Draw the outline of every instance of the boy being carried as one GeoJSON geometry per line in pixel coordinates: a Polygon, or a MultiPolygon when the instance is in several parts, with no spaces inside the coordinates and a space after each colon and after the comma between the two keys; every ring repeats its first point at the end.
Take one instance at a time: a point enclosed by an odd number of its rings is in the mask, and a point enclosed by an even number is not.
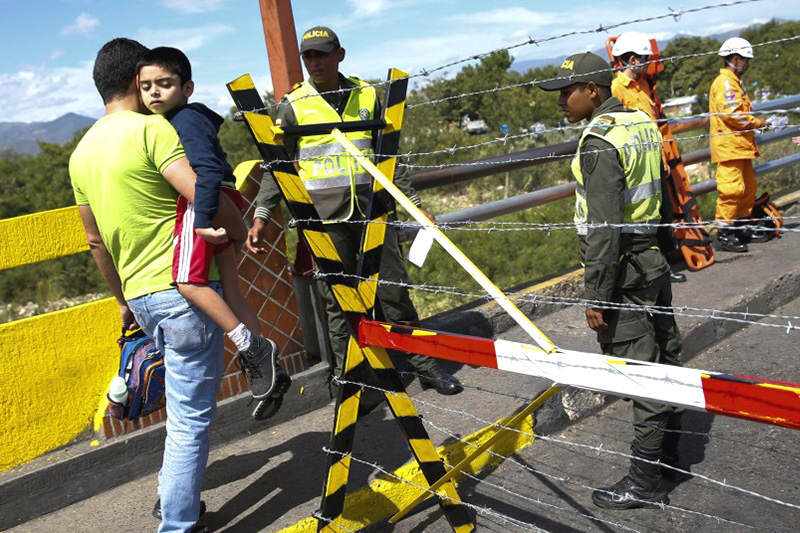
{"type": "Polygon", "coordinates": [[[277,346],[273,341],[262,336],[258,318],[239,290],[234,250],[223,227],[213,228],[212,222],[218,211],[220,194],[227,194],[241,210],[244,206],[242,196],[235,188],[235,178],[216,134],[224,119],[202,104],[187,102],[194,89],[189,59],[179,49],[167,47],[151,49],[138,64],[139,86],[143,103],[151,111],[165,116],[178,133],[188,159],[197,176],[194,205],[181,196],[178,200],[174,235],[173,280],[180,294],[213,319],[226,333],[238,350],[237,356],[250,377],[253,399],[280,399],[291,383],[291,378],[276,364],[277,346]],[[212,257],[216,257],[223,287],[223,297],[209,286],[208,274],[212,257]]]}

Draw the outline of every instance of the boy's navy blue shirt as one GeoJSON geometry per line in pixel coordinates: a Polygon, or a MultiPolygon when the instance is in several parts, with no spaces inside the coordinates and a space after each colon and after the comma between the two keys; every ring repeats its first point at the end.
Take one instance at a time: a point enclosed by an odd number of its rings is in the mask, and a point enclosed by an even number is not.
{"type": "Polygon", "coordinates": [[[219,191],[221,185],[235,187],[235,178],[218,137],[218,131],[224,121],[222,117],[201,103],[191,103],[172,110],[165,115],[177,132],[189,162],[197,175],[194,206],[195,213],[194,228],[211,227],[219,205],[219,191]]]}

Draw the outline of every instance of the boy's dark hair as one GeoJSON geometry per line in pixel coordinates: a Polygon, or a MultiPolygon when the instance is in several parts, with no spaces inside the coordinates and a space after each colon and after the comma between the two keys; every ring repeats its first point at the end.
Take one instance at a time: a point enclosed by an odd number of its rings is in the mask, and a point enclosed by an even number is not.
{"type": "Polygon", "coordinates": [[[192,80],[191,65],[187,57],[181,50],[171,47],[157,47],[148,51],[140,60],[137,65],[137,73],[143,66],[158,66],[178,76],[182,84],[192,80]]]}
{"type": "Polygon", "coordinates": [[[115,38],[104,45],[98,52],[93,69],[93,78],[97,89],[105,105],[118,97],[124,95],[130,86],[131,82],[137,74],[137,64],[148,50],[145,46],[138,42],[127,38],[115,38]]]}

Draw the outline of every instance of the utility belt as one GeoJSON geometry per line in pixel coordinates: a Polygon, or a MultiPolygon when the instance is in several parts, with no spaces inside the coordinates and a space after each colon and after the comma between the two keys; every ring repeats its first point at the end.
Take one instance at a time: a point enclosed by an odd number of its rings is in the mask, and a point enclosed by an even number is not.
{"type": "Polygon", "coordinates": [[[642,249],[643,243],[637,243],[637,246],[622,253],[620,257],[617,281],[616,285],[618,289],[623,291],[644,288],[660,277],[669,272],[669,265],[660,250],[656,243],[642,249]],[[645,253],[649,255],[649,259],[645,257],[645,253]]]}
{"type": "Polygon", "coordinates": [[[657,246],[658,243],[657,234],[645,234],[621,233],[620,248],[623,251],[622,256],[629,254],[637,254],[657,246]]]}

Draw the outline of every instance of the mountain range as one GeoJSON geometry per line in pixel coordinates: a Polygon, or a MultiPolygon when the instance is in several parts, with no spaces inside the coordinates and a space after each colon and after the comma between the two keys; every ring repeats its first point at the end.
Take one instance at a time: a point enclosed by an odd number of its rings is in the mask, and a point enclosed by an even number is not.
{"type": "Polygon", "coordinates": [[[61,144],[73,138],[76,133],[92,125],[96,119],[73,113],[67,113],[54,120],[45,122],[0,122],[0,152],[9,151],[22,153],[35,154],[39,152],[38,141],[61,144]]]}

